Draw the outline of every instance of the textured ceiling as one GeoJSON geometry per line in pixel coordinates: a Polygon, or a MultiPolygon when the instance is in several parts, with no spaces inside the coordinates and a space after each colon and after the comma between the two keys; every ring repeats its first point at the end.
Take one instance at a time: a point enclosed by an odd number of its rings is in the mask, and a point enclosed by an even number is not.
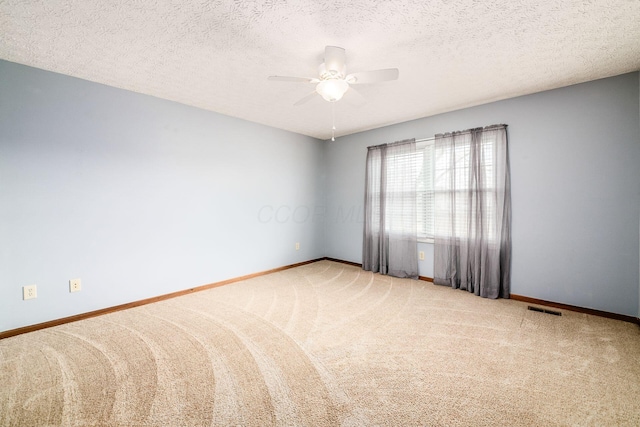
{"type": "Polygon", "coordinates": [[[266,81],[269,75],[316,77],[325,44],[346,48],[348,72],[397,67],[400,71],[400,80],[357,87],[369,102],[358,107],[349,103],[349,93],[334,106],[338,136],[497,100],[629,72],[640,70],[640,0],[518,0],[348,1],[310,0],[285,1],[209,0],[0,0],[0,58],[170,100],[327,140],[331,134],[331,104],[318,97],[297,108],[293,104],[314,89],[310,84],[266,81]]]}

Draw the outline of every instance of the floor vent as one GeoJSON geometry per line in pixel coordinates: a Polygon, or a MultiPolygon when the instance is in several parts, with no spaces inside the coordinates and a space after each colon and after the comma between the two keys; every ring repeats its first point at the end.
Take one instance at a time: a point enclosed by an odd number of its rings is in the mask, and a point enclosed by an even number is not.
{"type": "Polygon", "coordinates": [[[528,310],[539,312],[541,313],[545,313],[557,316],[561,316],[563,314],[562,313],[557,311],[540,308],[541,307],[528,306],[528,310]]]}

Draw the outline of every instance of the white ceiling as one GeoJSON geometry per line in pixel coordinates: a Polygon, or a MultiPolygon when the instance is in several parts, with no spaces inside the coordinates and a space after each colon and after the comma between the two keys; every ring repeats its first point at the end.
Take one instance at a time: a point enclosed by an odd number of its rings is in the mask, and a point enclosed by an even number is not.
{"type": "Polygon", "coordinates": [[[399,67],[400,80],[358,87],[369,101],[360,107],[348,104],[348,94],[335,105],[337,136],[344,135],[479,104],[634,71],[640,70],[640,0],[420,0],[398,1],[353,0],[269,0],[259,1],[237,0],[0,0],[0,58],[162,98],[327,140],[331,134],[331,104],[318,97],[297,108],[293,104],[314,89],[310,84],[266,81],[269,75],[316,77],[326,44],[346,48],[348,72],[399,67]]]}

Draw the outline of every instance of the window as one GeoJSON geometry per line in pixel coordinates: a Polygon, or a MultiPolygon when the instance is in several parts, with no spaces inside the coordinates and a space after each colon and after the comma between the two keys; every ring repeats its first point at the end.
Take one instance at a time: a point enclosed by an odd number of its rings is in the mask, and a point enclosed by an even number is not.
{"type": "MultiPolygon", "coordinates": [[[[441,152],[436,159],[435,138],[416,140],[416,154],[398,156],[388,163],[388,168],[403,167],[410,163],[416,169],[417,185],[417,215],[416,219],[417,229],[417,237],[419,241],[433,243],[435,228],[435,219],[437,215],[443,227],[447,227],[447,221],[451,222],[445,214],[436,210],[435,201],[438,194],[442,193],[442,182],[447,179],[451,179],[449,169],[452,161],[468,166],[456,169],[454,180],[459,184],[456,191],[462,196],[468,189],[470,178],[469,158],[471,154],[470,145],[466,144],[456,145],[454,149],[441,152]]],[[[495,184],[494,170],[495,142],[492,138],[483,138],[480,153],[482,157],[484,189],[480,198],[473,199],[473,203],[483,203],[491,217],[495,209],[495,201],[493,188],[495,184]]],[[[464,216],[468,210],[463,207],[456,211],[456,235],[463,236],[463,226],[466,222],[464,216]]],[[[401,193],[401,183],[389,182],[390,191],[401,193]]],[[[464,201],[464,197],[457,197],[457,202],[464,201]]]]}
{"type": "MultiPolygon", "coordinates": [[[[417,237],[419,241],[428,242],[433,242],[434,230],[434,171],[434,138],[417,141],[415,153],[404,153],[387,159],[386,166],[390,177],[400,176],[394,171],[408,168],[415,169],[416,185],[416,195],[402,182],[390,178],[387,182],[387,192],[394,194],[398,197],[416,197],[416,213],[417,237]]],[[[396,217],[404,217],[407,213],[391,211],[391,215],[387,217],[387,223],[392,215],[396,217]]],[[[404,224],[408,223],[409,219],[405,217],[404,224]]],[[[374,220],[379,221],[377,215],[374,220]]]]}

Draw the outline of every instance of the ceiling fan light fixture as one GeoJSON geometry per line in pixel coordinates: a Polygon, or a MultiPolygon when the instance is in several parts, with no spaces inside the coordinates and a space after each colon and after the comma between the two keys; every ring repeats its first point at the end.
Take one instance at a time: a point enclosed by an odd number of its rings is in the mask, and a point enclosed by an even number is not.
{"type": "Polygon", "coordinates": [[[345,80],[341,79],[328,79],[320,82],[316,87],[316,92],[322,96],[326,101],[331,102],[335,102],[341,99],[346,91],[349,89],[349,84],[345,80]]]}

